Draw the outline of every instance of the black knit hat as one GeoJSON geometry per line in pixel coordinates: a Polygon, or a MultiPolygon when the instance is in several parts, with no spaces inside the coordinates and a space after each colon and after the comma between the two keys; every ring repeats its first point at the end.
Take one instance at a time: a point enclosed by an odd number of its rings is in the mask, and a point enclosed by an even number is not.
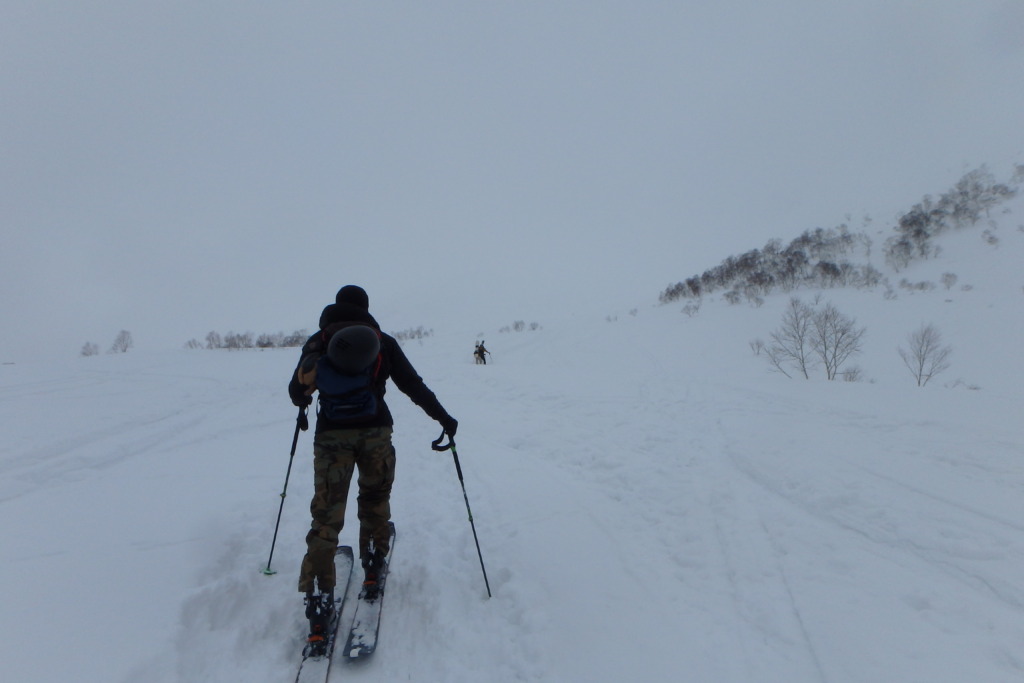
{"type": "Polygon", "coordinates": [[[364,289],[355,285],[346,285],[339,290],[336,296],[336,304],[348,303],[368,311],[368,296],[364,289]]]}

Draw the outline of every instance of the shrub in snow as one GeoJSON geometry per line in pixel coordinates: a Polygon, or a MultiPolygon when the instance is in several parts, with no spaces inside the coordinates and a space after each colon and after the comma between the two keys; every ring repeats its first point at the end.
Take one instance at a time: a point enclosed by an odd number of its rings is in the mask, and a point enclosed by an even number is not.
{"type": "Polygon", "coordinates": [[[115,339],[110,349],[109,353],[122,353],[126,352],[133,347],[133,341],[131,333],[126,330],[121,330],[115,339]]]}

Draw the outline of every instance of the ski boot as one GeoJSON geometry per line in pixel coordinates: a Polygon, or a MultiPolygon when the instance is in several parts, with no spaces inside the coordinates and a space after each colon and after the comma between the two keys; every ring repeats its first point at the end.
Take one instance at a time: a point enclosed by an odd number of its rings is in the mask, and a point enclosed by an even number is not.
{"type": "Polygon", "coordinates": [[[387,566],[385,553],[379,550],[374,550],[366,554],[363,558],[362,563],[365,574],[365,577],[360,598],[371,602],[375,601],[378,597],[384,581],[387,570],[387,566]]]}
{"type": "Polygon", "coordinates": [[[328,642],[329,627],[334,611],[334,596],[333,589],[325,593],[315,594],[311,591],[306,594],[305,601],[305,615],[309,622],[309,635],[307,639],[307,644],[310,656],[317,656],[325,654],[328,642]]]}

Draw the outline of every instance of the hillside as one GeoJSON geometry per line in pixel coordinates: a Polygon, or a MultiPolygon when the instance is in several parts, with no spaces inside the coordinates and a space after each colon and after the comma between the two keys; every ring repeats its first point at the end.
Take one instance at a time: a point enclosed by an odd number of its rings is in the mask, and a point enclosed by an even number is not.
{"type": "MultiPolygon", "coordinates": [[[[470,335],[450,328],[405,348],[419,371],[460,423],[458,446],[494,597],[487,599],[451,457],[429,451],[438,428],[393,388],[387,398],[396,416],[399,469],[393,503],[399,536],[379,653],[367,665],[339,667],[331,680],[484,681],[698,681],[733,682],[1015,681],[1024,675],[1024,495],[1024,429],[1019,420],[1023,234],[1019,199],[999,221],[997,246],[970,230],[942,237],[942,254],[909,266],[901,275],[916,283],[956,272],[958,286],[927,291],[827,290],[820,295],[866,327],[861,383],[787,380],[751,351],[749,342],[777,326],[789,294],[771,295],[759,307],[708,300],[694,317],[679,312],[681,305],[642,306],[598,320],[540,311],[541,330],[486,334],[493,363],[472,365],[470,335]],[[895,350],[921,322],[933,322],[954,350],[951,368],[924,389],[916,387],[895,350]]],[[[303,634],[301,599],[294,585],[309,513],[311,435],[301,434],[274,559],[277,576],[264,576],[295,417],[284,391],[295,351],[134,353],[0,367],[5,437],[0,445],[0,515],[4,538],[0,583],[8,588],[0,624],[0,672],[10,681],[282,681],[293,673],[303,634]]]]}

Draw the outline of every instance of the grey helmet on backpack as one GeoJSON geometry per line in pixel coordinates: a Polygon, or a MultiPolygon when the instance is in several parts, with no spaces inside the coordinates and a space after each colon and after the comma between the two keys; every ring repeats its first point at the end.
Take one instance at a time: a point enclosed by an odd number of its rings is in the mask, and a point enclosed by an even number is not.
{"type": "Polygon", "coordinates": [[[374,329],[366,325],[350,325],[337,331],[332,335],[328,344],[327,355],[330,361],[338,371],[347,374],[353,375],[363,372],[375,362],[380,352],[380,340],[379,333],[374,329]]]}

